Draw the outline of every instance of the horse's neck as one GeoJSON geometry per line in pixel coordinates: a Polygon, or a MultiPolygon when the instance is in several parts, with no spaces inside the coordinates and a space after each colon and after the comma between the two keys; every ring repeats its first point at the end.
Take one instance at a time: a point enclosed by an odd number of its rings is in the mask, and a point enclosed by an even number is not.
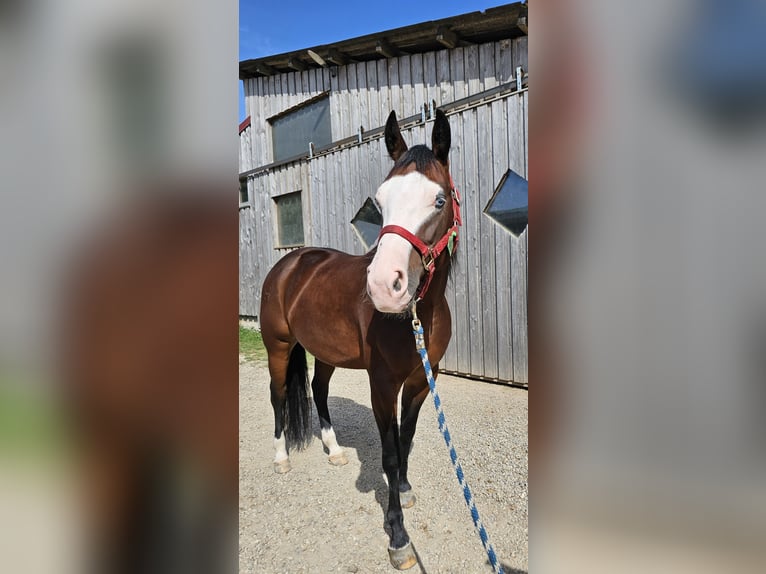
{"type": "Polygon", "coordinates": [[[444,296],[448,279],[449,271],[449,267],[451,263],[449,254],[445,252],[436,262],[436,268],[431,282],[423,300],[426,303],[432,305],[440,301],[444,296]]]}

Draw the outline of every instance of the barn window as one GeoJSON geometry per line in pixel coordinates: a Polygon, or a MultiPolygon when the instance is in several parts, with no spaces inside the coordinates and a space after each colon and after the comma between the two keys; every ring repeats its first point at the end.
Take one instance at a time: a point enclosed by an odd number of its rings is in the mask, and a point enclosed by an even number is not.
{"type": "Polygon", "coordinates": [[[249,193],[248,188],[247,179],[240,179],[239,196],[239,201],[240,205],[245,205],[249,204],[249,193]]]}
{"type": "Polygon", "coordinates": [[[352,225],[364,247],[368,250],[376,241],[383,224],[382,216],[371,198],[367,198],[363,205],[351,221],[352,225]]]}
{"type": "Polygon", "coordinates": [[[301,192],[298,191],[279,196],[273,198],[276,210],[277,243],[277,247],[283,248],[288,247],[298,247],[304,245],[303,217],[301,192]]]}
{"type": "Polygon", "coordinates": [[[273,160],[278,161],[308,153],[309,143],[313,143],[314,147],[318,149],[329,145],[332,141],[330,117],[329,94],[322,94],[269,119],[272,128],[273,160]]]}
{"type": "Polygon", "coordinates": [[[527,226],[528,220],[528,181],[513,171],[509,169],[501,180],[486,207],[484,213],[510,232],[517,236],[521,234],[527,226]]]}

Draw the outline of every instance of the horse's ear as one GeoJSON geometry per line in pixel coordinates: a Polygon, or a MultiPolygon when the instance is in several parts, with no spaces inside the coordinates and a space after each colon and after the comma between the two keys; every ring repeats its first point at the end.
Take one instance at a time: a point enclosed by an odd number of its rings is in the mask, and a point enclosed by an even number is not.
{"type": "Polygon", "coordinates": [[[408,147],[401,135],[395,111],[391,111],[386,124],[384,133],[387,150],[390,156],[395,162],[407,151],[408,147]]]}
{"type": "Polygon", "coordinates": [[[451,134],[449,122],[445,114],[441,109],[437,109],[432,135],[432,150],[437,160],[444,165],[448,165],[448,156],[451,144],[451,134]]]}

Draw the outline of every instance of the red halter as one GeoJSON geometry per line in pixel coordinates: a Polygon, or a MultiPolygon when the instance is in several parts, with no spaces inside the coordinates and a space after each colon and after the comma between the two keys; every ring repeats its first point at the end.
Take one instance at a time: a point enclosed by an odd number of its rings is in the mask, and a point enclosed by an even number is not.
{"type": "Polygon", "coordinates": [[[426,273],[415,295],[416,300],[421,300],[425,294],[435,273],[435,261],[446,248],[451,256],[457,247],[459,235],[459,228],[462,224],[460,208],[460,196],[450,174],[451,193],[453,202],[453,212],[454,220],[453,224],[437,242],[431,247],[425,244],[422,240],[406,229],[397,225],[387,225],[381,229],[378,239],[388,233],[393,233],[402,237],[409,242],[420,255],[426,273]]]}

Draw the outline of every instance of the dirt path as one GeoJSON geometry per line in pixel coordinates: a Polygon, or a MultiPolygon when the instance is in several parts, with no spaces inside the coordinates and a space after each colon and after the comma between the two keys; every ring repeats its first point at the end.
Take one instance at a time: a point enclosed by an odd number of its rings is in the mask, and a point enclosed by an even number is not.
{"type": "MultiPolygon", "coordinates": [[[[388,539],[383,528],[387,491],[380,460],[380,442],[370,405],[366,372],[338,369],[331,380],[329,405],[339,444],[345,448],[350,464],[339,468],[329,465],[319,436],[317,417],[314,413],[315,439],[304,452],[291,453],[292,471],[283,476],[273,473],[273,416],[268,396],[268,372],[263,364],[252,362],[240,364],[240,572],[256,574],[352,572],[393,574],[386,551],[388,539]]],[[[479,510],[506,573],[527,571],[527,391],[442,375],[437,383],[454,443],[479,510]]],[[[405,525],[421,561],[408,573],[487,573],[492,571],[473,527],[439,430],[430,396],[422,408],[410,460],[410,479],[417,496],[416,506],[405,510],[405,525]]]]}

